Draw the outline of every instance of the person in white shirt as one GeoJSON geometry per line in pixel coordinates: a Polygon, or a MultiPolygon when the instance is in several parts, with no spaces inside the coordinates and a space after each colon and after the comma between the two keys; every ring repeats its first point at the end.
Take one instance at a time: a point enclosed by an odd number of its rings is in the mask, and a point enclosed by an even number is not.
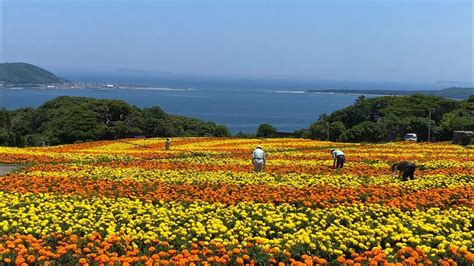
{"type": "Polygon", "coordinates": [[[338,169],[343,167],[345,160],[345,156],[343,152],[341,150],[337,149],[332,149],[331,152],[333,159],[333,168],[338,169]]]}
{"type": "Polygon", "coordinates": [[[254,166],[254,171],[257,172],[263,172],[266,160],[266,155],[261,146],[259,144],[254,151],[252,153],[252,162],[254,166]]]}

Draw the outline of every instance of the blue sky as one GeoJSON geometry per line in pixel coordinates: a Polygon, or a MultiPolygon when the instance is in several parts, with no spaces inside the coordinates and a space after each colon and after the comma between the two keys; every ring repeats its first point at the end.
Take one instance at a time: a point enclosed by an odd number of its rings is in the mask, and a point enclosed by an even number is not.
{"type": "Polygon", "coordinates": [[[429,82],[444,80],[472,82],[473,42],[472,1],[389,1],[225,1],[205,1],[81,0],[2,0],[2,31],[1,62],[21,61],[32,63],[60,73],[110,73],[158,75],[184,75],[214,77],[282,78],[288,79],[364,81],[429,82]]]}

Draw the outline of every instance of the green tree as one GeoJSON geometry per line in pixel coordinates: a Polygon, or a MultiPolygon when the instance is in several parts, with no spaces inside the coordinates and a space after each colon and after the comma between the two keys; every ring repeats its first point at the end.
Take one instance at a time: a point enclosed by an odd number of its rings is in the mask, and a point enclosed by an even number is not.
{"type": "Polygon", "coordinates": [[[32,108],[23,108],[14,111],[12,117],[12,130],[22,135],[25,135],[32,134],[34,130],[32,123],[32,121],[34,113],[34,109],[32,108]]]}
{"type": "Polygon", "coordinates": [[[230,133],[227,128],[223,125],[217,125],[214,127],[213,136],[218,137],[229,137],[230,135],[230,133]]]}
{"type": "Polygon", "coordinates": [[[329,127],[329,140],[332,141],[336,141],[340,140],[340,136],[344,133],[346,129],[344,124],[340,121],[336,121],[336,122],[330,124],[329,127]]]}
{"type": "Polygon", "coordinates": [[[326,113],[322,113],[319,117],[317,121],[311,124],[309,128],[307,133],[306,133],[309,138],[314,139],[323,140],[327,140],[328,133],[327,135],[327,133],[330,119],[331,119],[326,113]]]}
{"type": "Polygon", "coordinates": [[[6,129],[10,129],[12,125],[12,113],[4,108],[0,108],[0,128],[6,129]]]}
{"type": "Polygon", "coordinates": [[[0,108],[0,145],[5,146],[18,146],[22,147],[26,145],[25,137],[21,134],[22,132],[15,130],[17,129],[14,125],[15,117],[14,112],[9,111],[4,108],[0,108]]]}
{"type": "Polygon", "coordinates": [[[4,128],[0,128],[0,144],[3,146],[16,146],[17,142],[16,137],[17,137],[15,133],[12,131],[8,129],[4,128]]]}
{"type": "Polygon", "coordinates": [[[403,138],[406,131],[406,129],[405,131],[406,125],[401,121],[399,117],[391,113],[389,113],[382,118],[381,121],[385,128],[387,140],[391,141],[403,138]]]}
{"type": "Polygon", "coordinates": [[[258,137],[272,137],[275,132],[278,130],[269,124],[263,123],[265,124],[260,124],[257,130],[256,135],[258,137]]]}
{"type": "Polygon", "coordinates": [[[309,130],[309,138],[314,139],[323,140],[327,140],[327,130],[328,126],[327,122],[320,120],[318,120],[318,121],[310,125],[309,130]]]}
{"type": "Polygon", "coordinates": [[[345,141],[354,142],[377,142],[385,140],[386,136],[385,135],[385,129],[382,123],[377,123],[369,121],[365,121],[347,130],[340,136],[341,140],[345,141]]]}
{"type": "Polygon", "coordinates": [[[406,125],[405,129],[406,133],[413,133],[417,134],[418,140],[424,141],[428,140],[428,129],[431,122],[431,124],[432,128],[435,124],[435,121],[428,119],[430,118],[422,117],[411,117],[403,119],[403,120],[406,125]]]}
{"type": "Polygon", "coordinates": [[[171,126],[166,120],[168,117],[166,113],[158,106],[155,106],[150,108],[146,108],[142,111],[144,118],[144,134],[149,137],[159,137],[174,136],[174,131],[170,130],[171,126]]]}
{"type": "Polygon", "coordinates": [[[66,97],[59,97],[51,101],[47,102],[37,110],[33,116],[32,126],[37,129],[35,133],[39,133],[48,138],[48,144],[72,143],[81,140],[88,140],[111,139],[130,137],[136,134],[140,134],[143,126],[143,119],[139,109],[119,100],[98,100],[90,98],[66,97]]]}
{"type": "MultiPolygon", "coordinates": [[[[467,105],[465,109],[458,109],[448,113],[444,115],[440,122],[440,125],[435,129],[438,136],[442,139],[452,139],[454,131],[474,131],[474,106],[470,107],[467,105]]],[[[470,105],[474,105],[474,103],[470,103],[470,105]]]]}

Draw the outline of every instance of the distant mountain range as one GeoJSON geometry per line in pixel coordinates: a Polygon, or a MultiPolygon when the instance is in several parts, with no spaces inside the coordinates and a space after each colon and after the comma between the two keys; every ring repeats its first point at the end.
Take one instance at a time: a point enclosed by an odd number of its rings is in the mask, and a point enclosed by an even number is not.
{"type": "Polygon", "coordinates": [[[330,93],[353,94],[357,94],[380,95],[387,95],[406,96],[416,94],[431,95],[438,96],[446,98],[459,99],[466,99],[473,95],[474,95],[474,87],[451,87],[446,89],[438,90],[364,90],[342,89],[332,89],[310,90],[306,91],[309,92],[330,93]]]}
{"type": "Polygon", "coordinates": [[[42,68],[36,66],[31,64],[25,63],[0,63],[0,83],[4,85],[32,85],[55,84],[59,84],[63,83],[67,81],[42,68]]]}

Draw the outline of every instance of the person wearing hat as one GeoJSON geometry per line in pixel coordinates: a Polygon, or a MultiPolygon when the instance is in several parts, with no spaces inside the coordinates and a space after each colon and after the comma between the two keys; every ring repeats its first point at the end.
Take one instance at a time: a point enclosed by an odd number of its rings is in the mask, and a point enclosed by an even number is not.
{"type": "Polygon", "coordinates": [[[262,145],[257,145],[256,149],[252,152],[252,162],[254,166],[254,171],[257,172],[263,172],[264,170],[265,163],[266,159],[266,155],[261,146],[262,145]]]}
{"type": "Polygon", "coordinates": [[[165,145],[165,150],[170,150],[170,139],[168,138],[166,138],[165,145]]]}
{"type": "Polygon", "coordinates": [[[345,160],[345,155],[341,150],[337,149],[332,149],[331,152],[333,159],[333,168],[338,169],[343,167],[345,160]]]}

